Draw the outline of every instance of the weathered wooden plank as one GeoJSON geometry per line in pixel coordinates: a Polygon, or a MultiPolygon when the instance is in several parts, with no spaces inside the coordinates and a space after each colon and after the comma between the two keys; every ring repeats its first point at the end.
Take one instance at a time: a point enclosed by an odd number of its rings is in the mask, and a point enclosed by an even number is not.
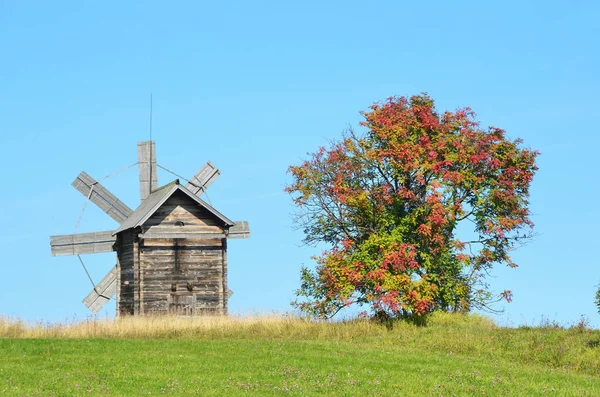
{"type": "MultiPolygon", "coordinates": [[[[147,300],[156,300],[160,298],[172,293],[179,292],[188,292],[188,288],[177,288],[175,292],[174,292],[172,288],[161,288],[157,284],[150,286],[144,290],[145,295],[147,300]]],[[[217,300],[221,296],[221,292],[216,288],[203,288],[197,287],[192,290],[194,294],[205,296],[215,296],[217,300]]]]}
{"type": "Polygon", "coordinates": [[[146,141],[144,142],[138,142],[138,161],[139,173],[140,191],[141,201],[145,200],[150,194],[150,193],[158,188],[156,155],[155,146],[155,141],[146,141]]]}
{"type": "Polygon", "coordinates": [[[134,248],[134,234],[133,230],[126,230],[119,234],[118,245],[119,243],[119,249],[117,253],[117,258],[119,266],[119,280],[118,289],[119,293],[118,304],[118,309],[119,315],[134,315],[134,310],[133,306],[134,300],[134,268],[135,256],[133,246],[134,248]]]}
{"type": "MultiPolygon", "coordinates": [[[[175,292],[171,289],[161,289],[157,287],[152,287],[145,290],[146,297],[145,301],[157,301],[166,298],[169,294],[173,295],[179,293],[188,293],[188,290],[184,288],[182,289],[178,288],[175,292]]],[[[196,288],[193,290],[193,294],[201,299],[206,300],[211,300],[217,301],[223,298],[222,297],[219,291],[214,289],[210,289],[202,290],[196,288]]]]}
{"type": "MultiPolygon", "coordinates": [[[[184,268],[180,270],[184,274],[190,274],[194,273],[200,276],[207,276],[211,274],[211,272],[215,271],[220,268],[217,263],[213,262],[209,265],[193,265],[190,263],[179,263],[184,268]]],[[[143,269],[149,274],[163,272],[167,272],[171,274],[175,273],[173,260],[164,259],[164,260],[155,262],[151,265],[145,265],[143,269]]],[[[149,261],[148,258],[143,258],[147,261],[149,261]]]]}
{"type": "MultiPolygon", "coordinates": [[[[192,284],[194,286],[194,290],[201,289],[207,289],[219,291],[221,279],[221,273],[217,274],[211,275],[211,279],[202,279],[202,281],[194,281],[190,282],[185,280],[174,280],[174,277],[170,277],[166,275],[144,274],[147,289],[148,288],[172,288],[171,284],[177,284],[177,290],[185,290],[188,283],[192,284]],[[165,284],[169,281],[168,285],[165,284]]],[[[190,277],[186,280],[194,279],[190,277]]]]}
{"type": "Polygon", "coordinates": [[[133,266],[133,288],[134,292],[133,301],[133,314],[136,315],[143,314],[143,304],[142,293],[141,278],[140,265],[141,265],[139,249],[139,242],[134,242],[132,248],[133,246],[133,259],[134,257],[133,266]]]}
{"type": "MultiPolygon", "coordinates": [[[[195,247],[202,247],[202,249],[213,249],[217,248],[220,249],[221,245],[221,239],[186,239],[180,242],[180,247],[186,247],[190,246],[195,247]]],[[[147,249],[151,247],[154,249],[161,249],[165,247],[173,247],[173,238],[165,238],[163,239],[148,239],[143,241],[144,245],[143,249],[147,249]]]]}
{"type": "Polygon", "coordinates": [[[221,287],[220,294],[222,298],[221,303],[222,301],[222,314],[228,314],[228,302],[229,298],[227,295],[226,291],[228,291],[228,279],[227,248],[228,243],[226,239],[223,239],[222,242],[223,246],[222,265],[222,282],[221,287]]]}
{"type": "Polygon", "coordinates": [[[195,216],[187,216],[187,214],[173,214],[155,213],[153,217],[145,222],[143,226],[146,229],[161,226],[165,227],[182,226],[181,223],[187,227],[196,227],[201,229],[203,228],[211,230],[218,228],[222,229],[221,225],[215,221],[207,218],[202,219],[195,216]]]}
{"type": "MultiPolygon", "coordinates": [[[[183,258],[190,258],[190,260],[203,260],[205,257],[208,261],[212,257],[220,257],[221,247],[214,247],[214,249],[209,249],[213,247],[200,247],[187,246],[179,248],[179,254],[183,258]]],[[[147,247],[140,251],[147,258],[153,257],[158,259],[162,257],[168,257],[173,255],[173,250],[169,249],[169,247],[147,247]]]]}
{"type": "Polygon", "coordinates": [[[141,233],[137,235],[141,239],[194,239],[192,238],[201,239],[206,239],[225,238],[226,236],[225,234],[205,233],[159,233],[150,232],[146,233],[141,233]]]}
{"type": "Polygon", "coordinates": [[[197,280],[193,277],[171,277],[164,274],[160,275],[144,273],[144,277],[147,277],[148,286],[163,286],[166,288],[171,288],[173,284],[178,284],[180,290],[184,290],[188,284],[196,285],[200,288],[209,288],[218,287],[222,276],[218,274],[213,275],[209,278],[204,278],[197,280]],[[168,285],[164,284],[169,281],[168,285]]]}
{"type": "MultiPolygon", "coordinates": [[[[211,258],[210,262],[201,257],[196,257],[194,261],[188,260],[184,261],[180,261],[181,272],[206,272],[214,269],[218,269],[220,264],[220,257],[218,261],[211,258]]],[[[160,257],[159,259],[153,258],[143,257],[144,266],[142,267],[147,271],[169,271],[173,272],[174,268],[174,257],[160,257]]]]}
{"type": "Polygon", "coordinates": [[[174,266],[171,264],[164,264],[149,268],[144,268],[144,275],[153,278],[158,278],[162,277],[166,279],[180,279],[185,281],[189,281],[197,279],[200,281],[207,280],[218,280],[221,276],[221,272],[214,269],[183,269],[182,275],[176,274],[174,271],[174,266]]]}
{"type": "Polygon", "coordinates": [[[172,196],[155,211],[144,223],[142,227],[144,232],[164,232],[168,233],[177,232],[182,233],[207,231],[205,232],[219,233],[223,233],[223,226],[222,221],[218,219],[207,210],[203,208],[186,195],[178,193],[172,196]]]}
{"type": "Polygon", "coordinates": [[[167,279],[179,280],[189,282],[196,280],[199,282],[210,281],[217,281],[221,278],[221,273],[220,269],[212,268],[214,269],[205,269],[201,270],[195,269],[184,269],[181,273],[175,272],[173,267],[164,266],[160,268],[143,268],[144,275],[154,279],[164,278],[167,279]]]}
{"type": "Polygon", "coordinates": [[[96,285],[96,289],[91,292],[86,298],[84,298],[83,302],[88,308],[97,298],[98,294],[104,295],[110,299],[115,292],[116,294],[116,284],[115,286],[117,275],[117,266],[114,266],[100,282],[96,285]],[[114,293],[110,294],[111,290],[114,293]]]}
{"type": "Polygon", "coordinates": [[[221,305],[221,301],[220,303],[221,298],[220,296],[216,294],[206,295],[202,295],[196,294],[197,299],[196,302],[197,303],[202,305],[211,306],[221,305]]]}
{"type": "Polygon", "coordinates": [[[91,291],[86,298],[84,298],[83,302],[93,313],[97,313],[117,292],[117,266],[114,266],[109,272],[96,286],[96,288],[91,291]]]}
{"type": "MultiPolygon", "coordinates": [[[[191,268],[199,270],[213,268],[217,268],[220,266],[221,256],[215,255],[197,256],[199,255],[187,256],[180,256],[177,253],[177,259],[181,265],[185,265],[187,268],[191,268]]],[[[175,258],[175,253],[173,250],[170,255],[161,255],[159,256],[142,254],[142,260],[144,263],[144,268],[152,268],[155,266],[165,265],[173,262],[175,258]]]]}
{"type": "Polygon", "coordinates": [[[196,315],[200,315],[211,316],[226,314],[223,309],[221,305],[217,302],[208,302],[205,304],[201,301],[197,301],[196,308],[196,315]]]}
{"type": "Polygon", "coordinates": [[[200,195],[205,192],[208,187],[217,179],[220,174],[220,172],[209,160],[191,179],[185,186],[189,190],[196,195],[200,195]]]}
{"type": "Polygon", "coordinates": [[[105,188],[93,178],[84,172],[81,172],[74,181],[72,185],[86,197],[91,201],[120,224],[126,220],[127,218],[133,211],[105,188]]]}
{"type": "Polygon", "coordinates": [[[250,236],[250,230],[249,225],[247,221],[237,221],[239,222],[235,222],[235,225],[229,228],[229,231],[228,238],[249,238],[250,236]]]}
{"type": "Polygon", "coordinates": [[[52,255],[55,256],[70,255],[94,253],[107,252],[115,251],[116,236],[112,236],[113,231],[103,231],[101,232],[51,236],[50,241],[52,255]]]}
{"type": "Polygon", "coordinates": [[[219,234],[224,233],[224,228],[220,226],[214,225],[197,224],[183,220],[167,222],[153,225],[149,224],[143,225],[142,230],[143,233],[149,232],[164,233],[210,233],[219,234]]]}
{"type": "MultiPolygon", "coordinates": [[[[141,232],[154,237],[147,237],[150,238],[155,238],[170,239],[172,235],[188,235],[190,239],[220,239],[224,234],[223,229],[219,228],[185,227],[177,227],[171,226],[167,227],[163,226],[158,226],[147,229],[142,229],[141,232]]],[[[141,237],[145,239],[145,236],[141,237]]]]}
{"type": "Polygon", "coordinates": [[[102,232],[85,233],[62,235],[51,236],[51,245],[59,245],[78,244],[100,242],[114,241],[117,239],[112,235],[113,231],[100,231],[102,232]]]}
{"type": "MultiPolygon", "coordinates": [[[[76,244],[72,245],[72,250],[73,254],[71,255],[84,254],[99,253],[110,252],[114,251],[114,242],[108,242],[104,243],[82,244],[76,244]]],[[[64,249],[64,246],[60,247],[64,249]]]]}

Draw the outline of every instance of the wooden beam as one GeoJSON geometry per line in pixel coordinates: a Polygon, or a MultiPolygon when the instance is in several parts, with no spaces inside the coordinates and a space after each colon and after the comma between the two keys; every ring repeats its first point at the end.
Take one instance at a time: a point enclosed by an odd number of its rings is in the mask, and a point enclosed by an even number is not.
{"type": "Polygon", "coordinates": [[[84,305],[90,309],[94,314],[98,313],[103,306],[117,293],[117,266],[114,266],[104,278],[97,284],[95,289],[93,289],[83,301],[84,305]]]}
{"type": "Polygon", "coordinates": [[[192,178],[185,186],[189,190],[195,194],[200,195],[217,179],[220,174],[220,170],[218,170],[209,160],[192,178]]]}
{"type": "Polygon", "coordinates": [[[137,235],[141,239],[196,239],[229,238],[250,238],[250,231],[248,221],[237,221],[235,225],[229,228],[228,234],[222,233],[210,233],[203,232],[189,233],[141,233],[137,235]]]}
{"type": "Polygon", "coordinates": [[[100,232],[51,236],[50,239],[51,250],[53,256],[58,256],[84,254],[104,252],[111,252],[115,250],[113,247],[116,241],[116,236],[112,235],[113,231],[104,231],[100,232]]]}
{"type": "Polygon", "coordinates": [[[72,185],[86,197],[91,201],[120,224],[127,219],[133,211],[105,188],[93,178],[84,172],[81,172],[74,181],[72,185]]]}
{"type": "Polygon", "coordinates": [[[138,142],[138,157],[139,177],[141,201],[145,200],[152,192],[158,188],[157,169],[155,145],[155,141],[146,141],[144,142],[138,142]]]}
{"type": "Polygon", "coordinates": [[[229,231],[228,238],[249,238],[250,236],[250,230],[249,225],[247,221],[237,221],[239,222],[235,222],[235,225],[229,228],[229,231]]]}
{"type": "Polygon", "coordinates": [[[204,239],[227,238],[226,234],[222,233],[141,233],[137,235],[141,239],[204,239]]]}

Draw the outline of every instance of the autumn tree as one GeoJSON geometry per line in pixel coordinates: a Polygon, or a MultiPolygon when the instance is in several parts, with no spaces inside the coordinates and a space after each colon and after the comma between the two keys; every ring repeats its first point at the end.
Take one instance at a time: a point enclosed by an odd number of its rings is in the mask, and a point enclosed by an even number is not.
{"type": "Polygon", "coordinates": [[[596,291],[596,300],[594,300],[594,304],[595,302],[597,309],[598,307],[598,314],[600,314],[600,284],[598,284],[598,289],[596,291]]]}
{"type": "Polygon", "coordinates": [[[422,316],[435,310],[457,311],[485,307],[500,299],[511,300],[511,290],[494,296],[484,279],[494,265],[501,264],[516,267],[509,255],[514,248],[532,237],[533,228],[528,207],[529,188],[536,170],[535,159],[539,152],[521,147],[521,140],[509,140],[501,128],[482,128],[469,108],[439,113],[429,95],[423,94],[409,98],[394,97],[372,105],[368,111],[362,112],[364,132],[360,135],[351,129],[327,147],[321,147],[301,164],[288,169],[294,181],[286,187],[298,209],[296,222],[304,231],[306,244],[325,243],[329,248],[316,258],[316,269],[303,268],[298,298],[293,304],[306,313],[320,317],[331,317],[342,308],[356,303],[393,316],[422,316]]]}

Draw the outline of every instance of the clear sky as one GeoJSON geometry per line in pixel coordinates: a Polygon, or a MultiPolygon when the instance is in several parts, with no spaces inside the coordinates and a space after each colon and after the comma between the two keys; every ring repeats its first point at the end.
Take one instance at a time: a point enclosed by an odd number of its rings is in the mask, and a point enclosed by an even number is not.
{"type": "MultiPolygon", "coordinates": [[[[149,93],[154,94],[154,131],[158,163],[189,178],[209,159],[223,171],[208,192],[213,205],[231,219],[250,221],[252,239],[230,241],[229,250],[230,309],[234,312],[288,311],[299,281],[299,270],[319,249],[301,246],[302,233],[292,230],[290,199],[281,191],[290,179],[285,169],[360,120],[359,111],[389,96],[429,92],[441,110],[472,106],[483,124],[505,128],[510,138],[522,137],[527,146],[540,150],[539,169],[532,187],[531,207],[539,236],[514,254],[519,269],[496,268],[490,281],[494,291],[514,290],[514,300],[496,320],[511,325],[539,323],[542,317],[568,324],[585,314],[594,326],[600,327],[600,317],[593,303],[595,288],[600,280],[597,234],[600,217],[597,179],[600,139],[598,128],[600,50],[599,6],[594,1],[415,2],[390,1],[116,2],[45,2],[0,0],[0,207],[2,211],[0,234],[0,314],[32,320],[59,321],[84,318],[90,314],[81,302],[92,287],[76,257],[51,257],[48,236],[72,233],[86,198],[69,185],[82,169],[98,179],[137,161],[136,142],[149,139],[149,93]]],[[[133,209],[140,203],[136,168],[108,179],[104,185],[133,209]]],[[[118,225],[91,204],[86,211],[78,232],[109,230],[118,225]]],[[[96,282],[116,263],[114,252],[83,257],[96,282]]],[[[110,302],[100,316],[114,316],[114,302],[110,302]]],[[[175,178],[163,172],[158,176],[161,185],[175,178]]]]}

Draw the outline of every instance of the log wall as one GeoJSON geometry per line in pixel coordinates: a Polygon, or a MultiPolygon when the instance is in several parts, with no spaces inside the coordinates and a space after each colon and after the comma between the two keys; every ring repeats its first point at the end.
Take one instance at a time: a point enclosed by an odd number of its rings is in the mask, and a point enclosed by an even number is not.
{"type": "Polygon", "coordinates": [[[224,284],[223,271],[226,267],[224,252],[225,248],[221,239],[147,239],[140,242],[141,285],[143,313],[167,313],[193,315],[200,314],[226,314],[226,288],[224,284]]]}
{"type": "Polygon", "coordinates": [[[134,263],[137,256],[137,245],[133,230],[128,230],[118,234],[117,241],[117,272],[118,276],[117,281],[117,315],[134,315],[134,298],[135,294],[134,275],[134,263]]]}
{"type": "Polygon", "coordinates": [[[227,279],[226,238],[138,238],[141,232],[163,236],[172,234],[199,233],[222,234],[224,230],[217,219],[184,194],[176,193],[163,204],[140,228],[119,233],[119,250],[118,255],[120,267],[119,276],[120,294],[118,298],[119,314],[180,314],[185,315],[226,314],[228,296],[227,279]]]}

